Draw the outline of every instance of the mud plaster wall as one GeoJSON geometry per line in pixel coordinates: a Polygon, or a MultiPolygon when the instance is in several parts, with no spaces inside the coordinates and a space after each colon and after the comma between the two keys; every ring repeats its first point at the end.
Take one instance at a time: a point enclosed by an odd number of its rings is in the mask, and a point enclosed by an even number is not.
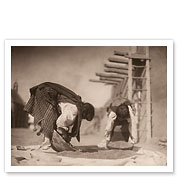
{"type": "Polygon", "coordinates": [[[161,47],[157,46],[159,47],[150,47],[151,68],[151,83],[152,101],[152,137],[166,137],[167,135],[167,47],[161,47]]]}

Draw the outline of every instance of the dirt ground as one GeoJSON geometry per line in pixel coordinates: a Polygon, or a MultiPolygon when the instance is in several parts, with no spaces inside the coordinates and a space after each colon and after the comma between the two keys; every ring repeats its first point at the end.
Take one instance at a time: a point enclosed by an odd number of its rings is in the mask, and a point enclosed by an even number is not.
{"type": "Polygon", "coordinates": [[[155,139],[150,140],[148,143],[140,144],[142,143],[137,144],[133,147],[130,145],[128,149],[124,149],[119,148],[120,142],[111,142],[109,150],[104,150],[98,149],[96,145],[102,140],[102,136],[100,133],[91,135],[81,136],[81,142],[79,143],[73,138],[72,143],[77,149],[81,150],[73,152],[69,151],[57,152],[52,149],[45,150],[41,150],[37,149],[37,145],[38,145],[42,142],[43,138],[42,136],[37,136],[32,130],[28,129],[12,129],[11,140],[11,160],[12,166],[31,166],[35,165],[44,166],[61,166],[65,165],[66,166],[75,165],[79,166],[102,165],[110,166],[117,165],[119,166],[124,165],[130,165],[141,166],[148,165],[155,166],[159,165],[166,166],[167,156],[166,158],[167,151],[166,147],[160,146],[158,145],[158,141],[155,139]]]}

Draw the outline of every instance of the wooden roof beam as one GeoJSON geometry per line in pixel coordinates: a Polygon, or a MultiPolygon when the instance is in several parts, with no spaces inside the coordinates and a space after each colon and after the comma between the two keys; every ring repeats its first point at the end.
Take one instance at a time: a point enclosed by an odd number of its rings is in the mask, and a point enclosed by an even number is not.
{"type": "Polygon", "coordinates": [[[119,63],[128,64],[128,60],[130,59],[123,57],[116,57],[118,58],[114,57],[110,57],[109,56],[108,61],[113,62],[119,63]]]}
{"type": "Polygon", "coordinates": [[[129,55],[128,54],[128,52],[126,52],[114,51],[114,55],[123,56],[129,55]]]}
{"type": "Polygon", "coordinates": [[[124,52],[114,51],[114,55],[127,57],[128,58],[137,59],[150,60],[150,58],[149,58],[147,53],[149,53],[149,47],[146,47],[146,50],[148,50],[146,53],[146,55],[137,53],[134,53],[130,55],[129,54],[128,52],[124,52]]]}
{"type": "Polygon", "coordinates": [[[101,83],[113,85],[117,85],[119,83],[117,82],[109,81],[99,80],[91,79],[89,80],[90,82],[101,83]]]}
{"type": "Polygon", "coordinates": [[[104,77],[100,77],[100,80],[107,81],[117,82],[121,82],[123,79],[109,78],[104,77]]]}
{"type": "Polygon", "coordinates": [[[122,66],[115,64],[104,64],[104,67],[110,68],[114,68],[122,70],[127,70],[128,72],[128,66],[122,66]]]}
{"type": "Polygon", "coordinates": [[[96,76],[104,77],[111,78],[119,78],[123,79],[123,78],[127,77],[127,75],[121,74],[114,74],[100,73],[96,73],[96,76]]]}
{"type": "Polygon", "coordinates": [[[126,77],[128,75],[128,71],[126,70],[122,70],[115,68],[104,68],[104,71],[110,73],[124,74],[126,77]]]}

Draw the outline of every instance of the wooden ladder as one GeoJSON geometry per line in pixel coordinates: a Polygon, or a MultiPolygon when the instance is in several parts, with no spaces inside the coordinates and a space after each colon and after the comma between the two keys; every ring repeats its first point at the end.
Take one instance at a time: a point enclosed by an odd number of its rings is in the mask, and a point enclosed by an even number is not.
{"type": "Polygon", "coordinates": [[[96,73],[96,75],[100,79],[90,79],[91,82],[100,83],[107,85],[112,85],[113,89],[113,93],[110,101],[113,103],[120,104],[121,101],[126,99],[133,100],[136,104],[138,108],[136,112],[137,113],[133,121],[132,131],[137,141],[140,141],[140,139],[145,139],[147,140],[151,138],[151,104],[150,81],[150,64],[149,51],[149,47],[141,46],[131,46],[129,52],[114,51],[114,56],[108,58],[108,62],[104,64],[104,73],[96,73]],[[138,97],[142,97],[142,100],[134,100],[138,93],[138,97]],[[139,86],[139,82],[141,83],[139,86]]]}
{"type": "Polygon", "coordinates": [[[135,120],[133,120],[132,125],[132,133],[138,143],[144,130],[144,134],[146,131],[145,139],[148,140],[150,139],[152,135],[151,116],[151,101],[150,80],[150,64],[149,51],[149,47],[146,47],[146,54],[145,56],[141,56],[137,55],[138,56],[133,55],[130,53],[128,57],[129,58],[128,65],[128,80],[127,89],[128,99],[130,100],[134,100],[134,97],[137,97],[136,106],[136,113],[135,120]],[[141,117],[141,116],[144,117],[144,120],[146,127],[142,128],[139,125],[141,117]],[[143,113],[143,109],[145,109],[145,115],[138,114],[138,111],[143,113]],[[137,71],[143,71],[138,75],[137,71]],[[140,84],[137,84],[139,80],[140,84]]]}

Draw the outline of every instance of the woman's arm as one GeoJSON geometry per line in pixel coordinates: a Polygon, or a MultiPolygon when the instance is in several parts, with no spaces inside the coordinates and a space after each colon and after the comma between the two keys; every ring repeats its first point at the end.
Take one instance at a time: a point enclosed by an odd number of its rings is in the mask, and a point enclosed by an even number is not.
{"type": "Polygon", "coordinates": [[[111,140],[112,131],[114,127],[114,122],[117,117],[116,113],[115,113],[112,111],[111,111],[108,116],[107,124],[106,125],[104,138],[98,145],[99,148],[103,148],[107,149],[108,147],[108,145],[111,140]]]}

